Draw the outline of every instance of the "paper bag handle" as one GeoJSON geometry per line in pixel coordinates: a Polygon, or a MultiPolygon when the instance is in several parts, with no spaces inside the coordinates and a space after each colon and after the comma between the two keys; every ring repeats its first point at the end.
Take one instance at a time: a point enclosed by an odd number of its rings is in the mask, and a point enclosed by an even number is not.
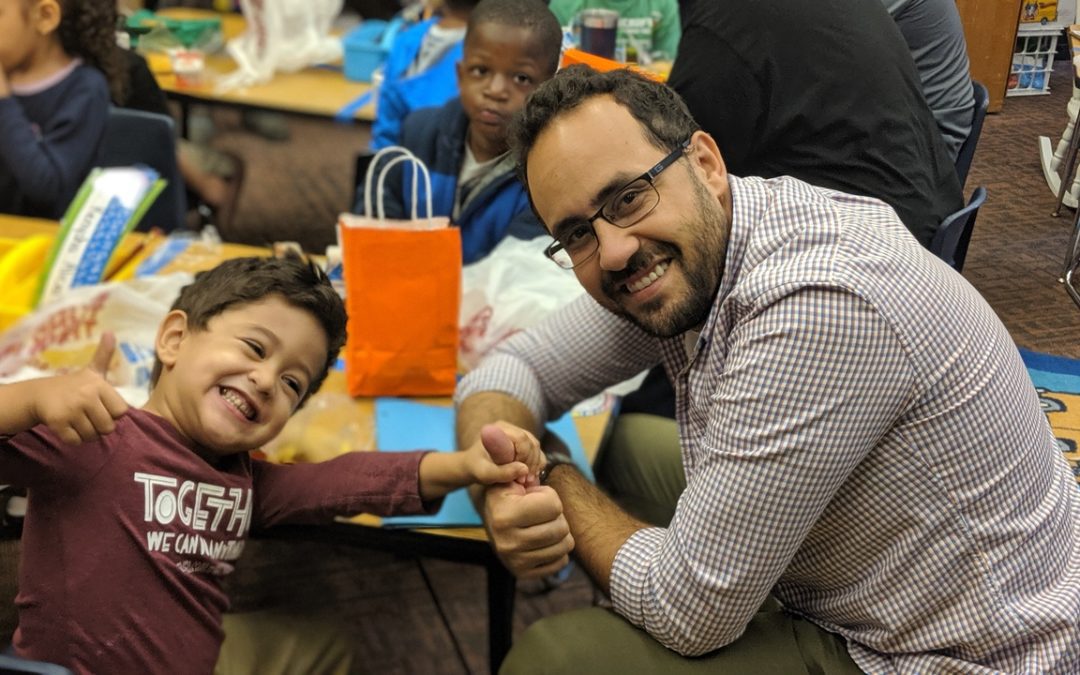
{"type": "Polygon", "coordinates": [[[378,151],[372,159],[365,176],[365,211],[370,214],[373,200],[376,206],[375,215],[377,220],[385,220],[384,197],[384,186],[386,176],[394,165],[404,161],[410,162],[413,174],[411,197],[412,208],[411,215],[413,220],[418,220],[418,179],[421,174],[424,180],[428,220],[433,219],[433,212],[430,176],[426,165],[409,150],[401,146],[389,146],[378,151]],[[373,196],[372,191],[373,181],[376,170],[378,173],[377,196],[373,196]],[[397,155],[378,168],[379,159],[390,155],[397,155]]]}

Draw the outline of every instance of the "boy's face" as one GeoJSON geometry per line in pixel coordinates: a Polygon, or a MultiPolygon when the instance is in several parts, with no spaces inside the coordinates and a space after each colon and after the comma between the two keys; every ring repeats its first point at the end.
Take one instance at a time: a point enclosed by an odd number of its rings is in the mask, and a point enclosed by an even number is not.
{"type": "Polygon", "coordinates": [[[462,60],[456,65],[461,101],[470,123],[470,146],[481,161],[503,153],[507,147],[507,126],[512,115],[523,107],[526,97],[543,81],[550,77],[546,61],[539,56],[544,52],[538,47],[534,32],[528,28],[486,23],[481,23],[471,29],[466,41],[462,60]]]}
{"type": "Polygon", "coordinates": [[[311,382],[326,364],[328,343],[325,333],[316,318],[275,295],[261,301],[233,307],[210,319],[204,330],[191,330],[184,312],[171,311],[160,327],[156,344],[163,371],[145,409],[166,418],[183,436],[212,454],[226,455],[258,448],[275,438],[303,399],[311,382]]]}

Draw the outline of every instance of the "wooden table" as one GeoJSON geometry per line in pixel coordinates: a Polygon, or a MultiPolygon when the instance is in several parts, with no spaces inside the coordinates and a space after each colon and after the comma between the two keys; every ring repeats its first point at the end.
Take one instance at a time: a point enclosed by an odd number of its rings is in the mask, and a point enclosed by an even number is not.
{"type": "Polygon", "coordinates": [[[7,214],[0,214],[0,237],[11,238],[20,238],[40,234],[51,234],[56,232],[57,225],[55,221],[44,219],[29,218],[7,214]]]}
{"type": "MultiPolygon", "coordinates": [[[[206,59],[207,75],[199,86],[182,86],[160,56],[152,60],[157,82],[169,98],[178,101],[181,107],[180,134],[187,137],[187,122],[190,104],[223,105],[243,109],[267,110],[330,119],[344,118],[353,122],[373,120],[375,111],[372,88],[369,83],[349,81],[345,78],[339,65],[312,67],[293,73],[276,73],[270,82],[228,91],[218,91],[213,80],[236,70],[236,64],[226,53],[208,55],[206,59]],[[342,111],[350,106],[357,107],[344,116],[342,111]]],[[[173,18],[203,18],[210,16],[221,16],[223,39],[228,40],[243,34],[245,26],[244,18],[237,14],[219,14],[203,10],[171,8],[158,13],[173,18]]]]}

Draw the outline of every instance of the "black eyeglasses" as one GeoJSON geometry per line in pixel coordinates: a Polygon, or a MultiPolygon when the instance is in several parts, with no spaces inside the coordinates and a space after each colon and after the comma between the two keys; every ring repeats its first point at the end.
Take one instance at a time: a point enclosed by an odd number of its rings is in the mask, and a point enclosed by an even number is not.
{"type": "Polygon", "coordinates": [[[589,260],[599,250],[599,244],[593,223],[601,217],[611,224],[624,229],[637,224],[654,211],[660,200],[660,195],[654,184],[657,177],[685,153],[691,144],[688,138],[652,168],[623,186],[591,217],[571,227],[566,231],[559,234],[545,250],[545,255],[564,269],[572,269],[589,260]]]}

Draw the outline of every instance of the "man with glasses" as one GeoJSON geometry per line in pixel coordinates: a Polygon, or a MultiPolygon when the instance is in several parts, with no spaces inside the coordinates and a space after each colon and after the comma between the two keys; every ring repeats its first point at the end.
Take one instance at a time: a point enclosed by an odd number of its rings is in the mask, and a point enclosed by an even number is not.
{"type": "Polygon", "coordinates": [[[588,293],[539,325],[514,337],[462,381],[457,395],[459,444],[474,443],[483,424],[498,418],[531,429],[605,387],[660,362],[674,381],[686,483],[668,528],[652,527],[625,512],[561,458],[551,453],[538,484],[496,486],[477,496],[494,546],[507,568],[523,579],[547,575],[565,564],[571,551],[612,603],[614,612],[594,607],[544,619],[530,628],[510,653],[502,672],[827,673],[870,672],[1079,672],[1080,663],[1080,492],[1052,436],[1012,339],[988,306],[961,277],[924,250],[883,202],[814,187],[792,178],[739,178],[728,174],[721,154],[670,89],[627,71],[604,73],[574,66],[535,91],[514,131],[520,170],[538,215],[553,236],[548,256],[573,271],[588,293]]]}

